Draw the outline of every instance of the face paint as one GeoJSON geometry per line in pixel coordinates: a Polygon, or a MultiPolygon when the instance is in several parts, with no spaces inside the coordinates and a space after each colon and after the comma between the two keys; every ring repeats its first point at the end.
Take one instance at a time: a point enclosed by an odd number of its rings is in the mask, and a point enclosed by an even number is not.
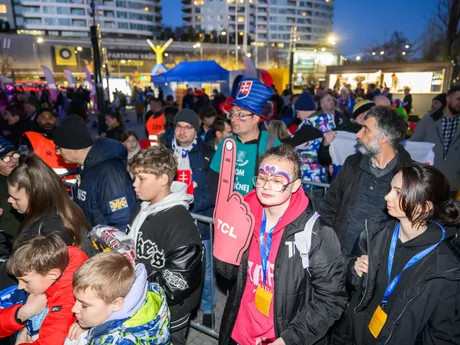
{"type": "Polygon", "coordinates": [[[277,166],[275,165],[268,165],[268,164],[263,167],[264,168],[259,168],[259,174],[263,174],[268,176],[270,177],[271,176],[280,175],[286,178],[288,183],[291,183],[291,179],[289,173],[286,172],[282,170],[279,170],[277,166]]]}

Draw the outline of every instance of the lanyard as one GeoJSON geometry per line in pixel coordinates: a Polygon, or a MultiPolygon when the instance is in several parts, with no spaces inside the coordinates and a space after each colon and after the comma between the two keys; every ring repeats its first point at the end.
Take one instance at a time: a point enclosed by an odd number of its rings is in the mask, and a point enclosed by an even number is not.
{"type": "Polygon", "coordinates": [[[264,209],[260,233],[260,252],[262,264],[263,276],[263,282],[266,286],[266,281],[268,270],[268,260],[270,252],[272,241],[273,232],[276,226],[276,225],[267,231],[266,230],[266,214],[264,209]],[[267,233],[267,237],[265,242],[265,233],[267,233]]]}
{"type": "Polygon", "coordinates": [[[411,258],[404,267],[402,271],[390,282],[391,277],[391,273],[394,259],[394,255],[400,229],[400,224],[397,225],[394,231],[391,242],[388,258],[388,286],[385,292],[384,297],[382,303],[383,305],[387,304],[389,296],[392,294],[396,286],[400,279],[401,275],[405,270],[414,265],[434,250],[445,238],[445,230],[439,223],[435,222],[442,230],[442,236],[440,241],[425,249],[411,258]]]}

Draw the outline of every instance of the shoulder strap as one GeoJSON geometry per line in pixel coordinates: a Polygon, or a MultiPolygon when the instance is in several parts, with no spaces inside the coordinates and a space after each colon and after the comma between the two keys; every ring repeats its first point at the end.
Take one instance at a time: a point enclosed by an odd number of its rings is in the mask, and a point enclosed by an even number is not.
{"type": "Polygon", "coordinates": [[[302,264],[303,268],[308,270],[309,266],[309,253],[311,246],[311,242],[314,225],[320,216],[316,211],[310,218],[305,225],[304,230],[295,234],[295,245],[300,254],[302,260],[302,264]]]}

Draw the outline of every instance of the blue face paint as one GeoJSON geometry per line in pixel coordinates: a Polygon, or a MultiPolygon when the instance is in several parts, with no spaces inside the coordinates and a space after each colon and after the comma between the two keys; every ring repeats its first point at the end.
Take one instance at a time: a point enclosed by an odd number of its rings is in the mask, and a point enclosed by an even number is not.
{"type": "Polygon", "coordinates": [[[290,182],[291,184],[291,178],[289,174],[289,173],[279,169],[278,168],[276,165],[270,165],[266,164],[263,168],[259,168],[259,174],[262,174],[272,177],[277,175],[285,177],[289,185],[290,182]]]}

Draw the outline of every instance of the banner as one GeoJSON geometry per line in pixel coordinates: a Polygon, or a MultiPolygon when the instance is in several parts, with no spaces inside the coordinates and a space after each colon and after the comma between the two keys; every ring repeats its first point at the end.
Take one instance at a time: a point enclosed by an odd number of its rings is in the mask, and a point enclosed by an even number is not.
{"type": "Polygon", "coordinates": [[[76,85],[76,80],[71,71],[67,70],[64,70],[65,75],[68,83],[70,87],[75,87],[76,85]]]}
{"type": "Polygon", "coordinates": [[[94,91],[94,86],[92,76],[86,65],[84,68],[84,71],[86,75],[86,79],[88,82],[89,86],[89,90],[92,94],[94,91]]]}
{"type": "Polygon", "coordinates": [[[43,70],[46,81],[48,85],[48,89],[50,93],[51,99],[54,102],[56,102],[57,98],[58,92],[54,76],[53,75],[49,68],[45,66],[42,66],[42,70],[43,70]]]}
{"type": "Polygon", "coordinates": [[[63,65],[68,66],[76,66],[77,64],[77,58],[75,53],[75,49],[74,47],[66,46],[57,46],[53,49],[55,49],[55,55],[56,65],[61,66],[63,65]]]}
{"type": "MultiPolygon", "coordinates": [[[[330,146],[329,151],[334,168],[334,176],[336,174],[345,161],[347,157],[357,152],[358,152],[356,138],[356,134],[342,131],[336,131],[337,134],[330,146]]],[[[434,161],[434,143],[422,142],[403,141],[401,144],[408,152],[413,160],[428,165],[433,165],[434,161]]]]}

